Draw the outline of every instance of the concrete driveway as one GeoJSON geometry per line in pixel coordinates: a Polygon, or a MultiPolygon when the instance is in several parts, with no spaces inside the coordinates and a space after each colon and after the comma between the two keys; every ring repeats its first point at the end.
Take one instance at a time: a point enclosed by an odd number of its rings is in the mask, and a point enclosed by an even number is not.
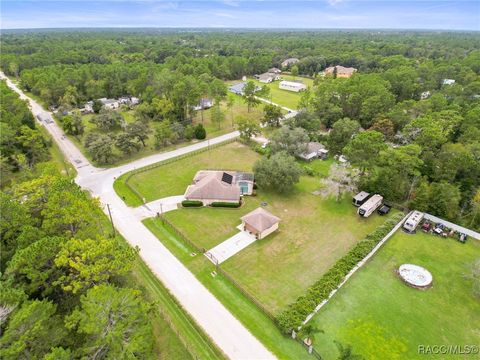
{"type": "Polygon", "coordinates": [[[256,241],[255,236],[243,230],[218,245],[207,252],[206,257],[215,264],[217,263],[220,264],[225,261],[251,244],[256,241]]]}
{"type": "Polygon", "coordinates": [[[185,199],[183,195],[178,196],[173,196],[160,199],[153,201],[133,209],[134,214],[140,221],[146,218],[153,217],[157,216],[157,214],[168,212],[177,209],[179,204],[185,199]]]}

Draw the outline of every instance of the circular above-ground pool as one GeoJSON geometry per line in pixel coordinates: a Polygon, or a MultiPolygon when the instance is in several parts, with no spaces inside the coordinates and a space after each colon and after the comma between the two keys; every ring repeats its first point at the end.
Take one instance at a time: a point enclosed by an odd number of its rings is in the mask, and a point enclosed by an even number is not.
{"type": "Polygon", "coordinates": [[[401,279],[408,285],[415,288],[424,289],[429,288],[432,284],[433,278],[430,272],[424,268],[420,266],[411,264],[403,264],[398,268],[398,273],[401,279]]]}

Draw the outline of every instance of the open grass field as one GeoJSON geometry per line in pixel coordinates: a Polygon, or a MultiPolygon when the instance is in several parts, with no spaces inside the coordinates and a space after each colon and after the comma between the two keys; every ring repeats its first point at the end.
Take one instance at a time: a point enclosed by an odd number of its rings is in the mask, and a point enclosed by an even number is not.
{"type": "MultiPolygon", "coordinates": [[[[298,93],[290,91],[279,89],[279,85],[280,81],[275,81],[271,83],[267,84],[262,83],[252,78],[257,85],[262,86],[267,85],[270,89],[270,95],[267,99],[277,104],[287,107],[291,109],[298,109],[298,103],[301,97],[301,93],[298,93]]],[[[295,79],[298,80],[302,80],[308,87],[313,88],[313,80],[308,78],[298,77],[298,75],[295,79]]],[[[294,78],[290,75],[281,74],[282,80],[293,80],[294,78]]]]}
{"type": "Polygon", "coordinates": [[[352,346],[354,353],[363,355],[365,359],[436,359],[459,358],[478,359],[478,355],[418,355],[418,345],[479,345],[480,333],[480,299],[474,297],[472,291],[472,281],[465,276],[470,272],[473,262],[480,257],[480,241],[471,239],[464,245],[452,239],[444,239],[420,232],[414,235],[409,235],[399,231],[386,243],[366,266],[354,275],[349,281],[312,320],[319,329],[323,329],[325,333],[315,335],[315,346],[326,360],[336,359],[338,355],[333,339],[352,346]],[[424,291],[413,289],[407,286],[397,277],[395,271],[402,263],[413,263],[427,268],[433,274],[433,287],[424,291]]]}
{"type": "Polygon", "coordinates": [[[257,241],[222,264],[222,268],[226,270],[247,290],[252,294],[273,313],[279,312],[287,305],[301,295],[324,273],[357,242],[385,221],[386,217],[381,217],[376,214],[367,219],[356,216],[356,208],[351,205],[349,195],[339,202],[334,199],[323,199],[308,192],[315,190],[315,181],[308,177],[303,177],[292,193],[281,195],[258,190],[258,196],[245,198],[244,206],[237,210],[212,208],[192,209],[182,209],[164,214],[166,218],[178,228],[199,247],[211,248],[238,232],[236,226],[240,224],[240,217],[260,206],[263,201],[267,203],[266,209],[281,218],[280,230],[264,239],[257,241]]]}
{"type": "MultiPolygon", "coordinates": [[[[168,196],[183,194],[198,170],[207,169],[223,169],[251,171],[253,163],[261,156],[251,150],[246,146],[238,142],[234,142],[223,146],[215,148],[187,158],[140,173],[136,174],[130,178],[129,184],[135,188],[142,196],[146,198],[147,202],[168,196]]],[[[130,197],[129,188],[122,188],[117,186],[116,189],[121,189],[119,195],[124,196],[128,205],[138,206],[138,199],[130,197]]],[[[121,182],[121,178],[116,181],[121,182]]]]}
{"type": "Polygon", "coordinates": [[[231,283],[220,275],[212,276],[212,270],[214,270],[210,261],[200,253],[193,257],[190,255],[194,250],[163,226],[161,220],[154,218],[144,220],[144,223],[157,237],[197,278],[215,297],[221,301],[228,310],[255,336],[273,353],[280,359],[288,360],[292,359],[307,360],[312,358],[303,348],[300,344],[283,335],[269,318],[264,314],[231,283]]]}

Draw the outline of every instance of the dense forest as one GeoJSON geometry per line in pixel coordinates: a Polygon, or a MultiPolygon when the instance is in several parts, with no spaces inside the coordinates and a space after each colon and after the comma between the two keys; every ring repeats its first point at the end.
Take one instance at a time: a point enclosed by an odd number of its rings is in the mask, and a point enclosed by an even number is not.
{"type": "MultiPolygon", "coordinates": [[[[480,39],[478,34],[457,32],[301,31],[270,32],[266,31],[174,31],[148,30],[112,31],[26,32],[3,34],[1,67],[8,74],[18,78],[23,87],[49,104],[70,109],[100,97],[138,96],[142,102],[135,111],[136,125],[115,141],[128,152],[142,145],[138,141],[130,142],[139,133],[148,138],[149,130],[141,124],[178,124],[178,137],[184,136],[186,126],[193,113],[192,106],[206,95],[223,102],[226,98],[225,81],[261,73],[291,57],[296,57],[295,72],[315,79],[315,86],[303,94],[299,107],[302,111],[288,126],[304,128],[310,138],[326,142],[332,154],[345,154],[352,164],[360,168],[359,187],[385,196],[389,201],[427,211],[476,229],[480,229],[480,39]],[[333,65],[351,66],[359,70],[353,77],[346,79],[324,77],[319,75],[325,68],[333,65]],[[445,78],[455,80],[453,84],[444,82],[445,78]]],[[[105,136],[92,139],[86,144],[109,150],[114,142],[105,136]]],[[[162,126],[154,132],[161,143],[171,131],[162,126]]],[[[7,154],[9,164],[16,167],[13,157],[7,154]]],[[[114,123],[104,115],[105,123],[114,123]]],[[[110,151],[103,151],[104,157],[109,157],[110,151]]]]}

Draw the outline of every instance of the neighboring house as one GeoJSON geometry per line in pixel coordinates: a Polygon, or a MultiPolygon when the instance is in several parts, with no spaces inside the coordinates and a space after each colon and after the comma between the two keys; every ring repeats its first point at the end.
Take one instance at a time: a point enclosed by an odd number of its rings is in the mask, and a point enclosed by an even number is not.
{"type": "Polygon", "coordinates": [[[89,114],[93,113],[94,112],[93,107],[94,102],[92,101],[87,101],[89,102],[85,103],[84,107],[79,109],[82,115],[89,114]]]}
{"type": "Polygon", "coordinates": [[[357,70],[356,68],[350,67],[344,67],[340,65],[336,65],[338,66],[329,67],[324,70],[324,74],[327,76],[331,75],[332,77],[336,68],[336,76],[339,78],[348,78],[352,76],[357,70]]]}
{"type": "Polygon", "coordinates": [[[454,85],[456,81],[453,79],[443,79],[442,81],[442,85],[454,85]]]}
{"type": "Polygon", "coordinates": [[[282,68],[285,68],[298,62],[299,62],[299,59],[297,58],[289,58],[285,60],[281,63],[282,68]]]}
{"type": "Polygon", "coordinates": [[[197,172],[193,180],[192,184],[188,186],[184,195],[186,200],[202,201],[204,205],[208,205],[214,202],[239,202],[242,195],[251,195],[253,191],[254,178],[252,173],[248,173],[229,171],[202,170],[197,172]]]}
{"type": "MultiPolygon", "coordinates": [[[[230,86],[229,91],[235,94],[240,95],[244,95],[244,87],[246,86],[246,82],[240,82],[242,83],[237,83],[230,86]]],[[[262,90],[261,89],[258,85],[255,90],[256,91],[262,90]]]]}
{"type": "Polygon", "coordinates": [[[242,217],[241,216],[243,230],[248,232],[252,234],[258,239],[262,239],[278,229],[278,226],[281,219],[262,208],[257,208],[251,212],[242,217]]]}
{"type": "Polygon", "coordinates": [[[277,68],[273,67],[274,68],[270,68],[268,71],[268,73],[280,74],[281,72],[281,70],[277,68]]]}
{"type": "Polygon", "coordinates": [[[425,91],[421,93],[420,98],[421,100],[425,100],[429,98],[431,95],[430,91],[425,91]]]}
{"type": "Polygon", "coordinates": [[[286,90],[290,91],[297,92],[303,91],[307,89],[307,87],[304,83],[296,81],[290,81],[282,80],[279,85],[279,89],[286,90]]]}
{"type": "Polygon", "coordinates": [[[243,83],[232,84],[234,85],[230,86],[229,91],[238,95],[242,95],[244,94],[243,90],[246,85],[246,82],[241,82],[243,83]]]}
{"type": "Polygon", "coordinates": [[[299,155],[299,157],[303,159],[303,160],[310,161],[317,158],[324,159],[328,156],[328,151],[323,144],[316,142],[310,142],[307,144],[307,148],[305,152],[299,155]]]}
{"type": "Polygon", "coordinates": [[[270,83],[272,82],[280,79],[280,77],[278,74],[267,72],[269,73],[265,73],[258,76],[258,80],[263,83],[270,83]]]}
{"type": "Polygon", "coordinates": [[[119,108],[121,103],[118,100],[114,99],[100,98],[99,100],[102,104],[105,109],[117,109],[119,108]]]}
{"type": "Polygon", "coordinates": [[[207,109],[211,108],[213,105],[213,100],[211,99],[206,98],[202,98],[199,103],[195,107],[194,105],[193,110],[198,111],[198,110],[207,109]]]}

